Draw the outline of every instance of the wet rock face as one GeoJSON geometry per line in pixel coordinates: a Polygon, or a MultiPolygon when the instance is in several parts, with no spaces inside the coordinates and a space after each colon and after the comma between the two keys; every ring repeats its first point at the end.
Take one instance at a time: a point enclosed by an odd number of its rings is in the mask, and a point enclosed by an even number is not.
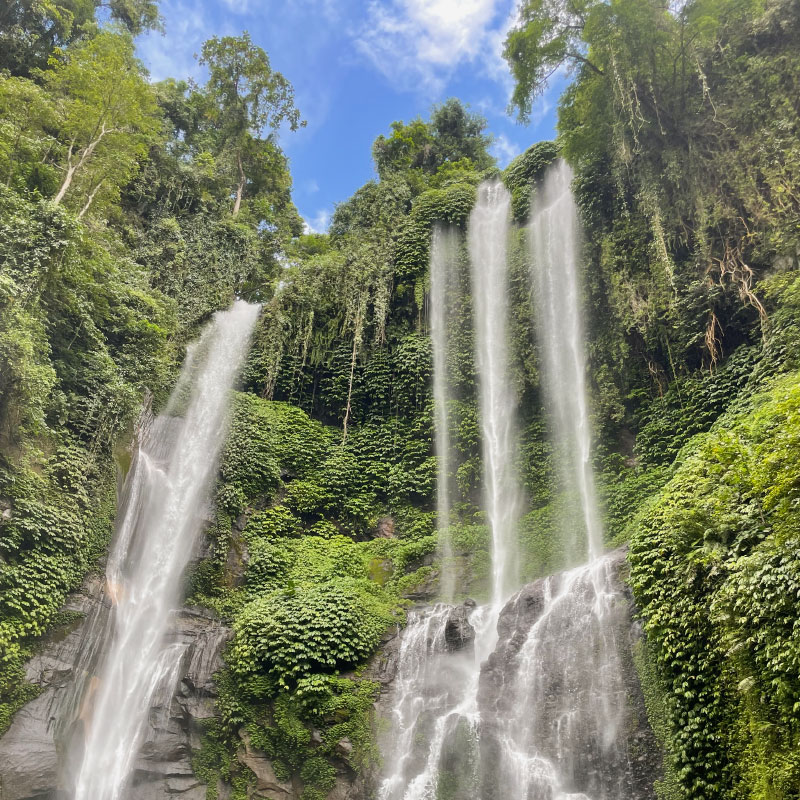
{"type": "MultiPolygon", "coordinates": [[[[531,631],[546,615],[568,577],[557,576],[526,585],[507,603],[498,620],[499,643],[481,670],[479,697],[481,724],[478,736],[456,716],[439,765],[444,788],[454,800],[507,800],[519,797],[549,797],[546,790],[521,795],[510,789],[500,770],[504,757],[500,743],[508,733],[501,722],[518,717],[521,706],[531,720],[535,712],[554,719],[562,712],[556,702],[574,673],[555,670],[538,685],[544,699],[525,704],[518,666],[530,648],[531,631]]],[[[185,648],[178,685],[151,709],[147,734],[126,800],[205,800],[206,789],[192,773],[191,752],[200,745],[203,721],[214,715],[216,694],[212,676],[222,665],[221,654],[230,632],[205,609],[187,608],[177,614],[170,636],[185,648]]],[[[614,748],[605,751],[589,738],[577,736],[564,788],[576,797],[587,796],[594,800],[653,800],[652,782],[660,776],[660,752],[647,723],[631,649],[640,633],[633,622],[631,597],[620,579],[625,554],[617,552],[611,560],[609,577],[615,599],[609,606],[609,630],[621,656],[617,665],[622,681],[615,689],[622,714],[612,715],[618,734],[614,748]]],[[[28,665],[28,679],[42,687],[43,693],[18,713],[9,732],[0,740],[0,800],[69,800],[63,780],[63,736],[57,723],[57,709],[74,678],[83,643],[83,625],[79,622],[55,635],[28,665]]],[[[376,719],[391,721],[403,643],[409,630],[389,629],[363,677],[380,683],[381,692],[375,708],[376,719]]],[[[301,786],[278,779],[266,755],[252,746],[244,730],[237,760],[255,773],[256,781],[249,791],[251,800],[300,800],[301,786]]],[[[471,658],[475,633],[468,620],[475,606],[470,602],[443,611],[443,633],[432,647],[448,662],[471,658]]],[[[603,645],[591,638],[581,620],[581,610],[593,605],[596,589],[591,583],[577,581],[572,588],[573,607],[553,625],[553,633],[564,637],[552,652],[558,652],[568,638],[586,643],[583,659],[603,645]]],[[[373,796],[381,778],[377,768],[358,777],[344,764],[349,742],[342,740],[336,785],[327,800],[362,800],[373,796]]],[[[102,580],[94,577],[68,603],[67,609],[91,616],[102,604],[102,580]]],[[[408,759],[412,770],[426,759],[434,720],[432,711],[420,718],[418,749],[408,759]]],[[[535,744],[545,752],[555,744],[545,737],[535,744]]],[[[230,786],[217,786],[220,800],[230,796],[230,786]]],[[[397,733],[379,724],[385,738],[397,733]]],[[[565,661],[578,659],[564,650],[565,661]]],[[[529,662],[526,672],[536,675],[529,662]]]]}
{"type": "Polygon", "coordinates": [[[469,615],[475,606],[468,604],[464,604],[453,608],[446,622],[444,630],[445,648],[448,652],[455,652],[472,648],[474,643],[475,631],[469,621],[469,615]]]}
{"type": "MultiPolygon", "coordinates": [[[[192,775],[191,749],[199,747],[203,721],[214,715],[216,692],[211,676],[222,667],[221,653],[231,633],[208,610],[197,608],[186,608],[176,615],[170,634],[171,641],[184,646],[179,685],[151,709],[148,730],[137,762],[132,785],[127,795],[129,800],[163,800],[180,797],[184,800],[205,800],[206,788],[192,775]]],[[[0,741],[0,800],[66,800],[66,764],[67,738],[59,719],[59,711],[76,676],[76,669],[84,646],[85,620],[70,630],[58,632],[27,665],[27,679],[42,688],[42,693],[17,713],[10,728],[0,741]]],[[[102,579],[92,576],[80,591],[70,598],[65,610],[80,612],[88,619],[93,613],[102,612],[102,579]]]]}
{"type": "Polygon", "coordinates": [[[616,551],[597,570],[583,568],[532,583],[521,590],[505,606],[498,621],[499,643],[481,670],[479,694],[481,725],[482,799],[505,800],[509,797],[548,797],[556,786],[569,796],[599,800],[654,800],[653,784],[661,775],[661,751],[649,726],[632,650],[641,633],[634,621],[632,597],[619,576],[625,566],[625,551],[616,551]],[[519,708],[529,711],[520,720],[519,708]]]}
{"type": "Polygon", "coordinates": [[[222,652],[232,633],[209,610],[197,607],[188,607],[179,612],[170,639],[185,648],[180,671],[182,678],[173,695],[151,710],[147,735],[139,755],[129,796],[130,800],[156,800],[176,796],[189,800],[205,800],[206,788],[194,775],[191,764],[192,750],[200,747],[204,723],[215,716],[217,694],[212,675],[223,667],[222,652]]]}
{"type": "Polygon", "coordinates": [[[98,576],[90,576],[80,591],[70,598],[64,610],[84,615],[84,620],[67,631],[57,631],[55,636],[26,666],[26,679],[42,688],[42,693],[17,712],[10,728],[0,740],[0,800],[54,800],[61,797],[59,790],[60,759],[56,744],[57,711],[73,679],[83,643],[83,621],[101,605],[102,581],[98,576]]]}

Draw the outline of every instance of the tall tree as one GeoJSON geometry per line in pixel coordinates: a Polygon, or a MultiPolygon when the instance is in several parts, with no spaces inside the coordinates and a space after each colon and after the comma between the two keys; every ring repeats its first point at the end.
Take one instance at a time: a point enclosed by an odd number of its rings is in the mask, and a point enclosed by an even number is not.
{"type": "Polygon", "coordinates": [[[591,32],[593,17],[604,12],[604,4],[594,0],[526,0],[519,5],[517,23],[510,31],[505,44],[504,55],[510,66],[516,83],[511,102],[525,120],[530,113],[533,100],[543,92],[549,80],[559,69],[584,65],[600,75],[603,69],[587,56],[587,26],[591,32]]]}
{"type": "Polygon", "coordinates": [[[199,61],[208,67],[209,78],[205,88],[208,114],[218,134],[215,154],[231,176],[235,198],[232,212],[235,217],[240,211],[248,181],[258,180],[258,171],[267,158],[277,130],[285,122],[292,131],[305,124],[294,104],[294,91],[290,82],[279,72],[273,70],[266,52],[251,41],[246,31],[241,37],[215,37],[204,43],[199,61]]]}
{"type": "Polygon", "coordinates": [[[151,88],[144,79],[142,67],[135,58],[133,42],[130,36],[104,31],[81,45],[70,49],[64,61],[57,64],[45,77],[45,82],[54,100],[58,121],[59,138],[64,146],[64,154],[58,165],[63,172],[63,178],[52,202],[58,206],[78,182],[80,191],[80,216],[86,213],[101,188],[116,196],[120,188],[135,172],[138,158],[146,152],[149,139],[157,133],[159,124],[156,105],[151,88]]]}
{"type": "Polygon", "coordinates": [[[387,137],[380,135],[373,144],[373,156],[379,176],[383,179],[394,173],[415,169],[420,170],[429,175],[433,174],[445,163],[468,159],[481,170],[495,163],[487,150],[492,138],[485,134],[487,122],[482,116],[471,113],[457,98],[450,98],[445,103],[433,107],[429,122],[417,117],[407,124],[397,120],[391,124],[392,134],[387,137]]]}
{"type": "Polygon", "coordinates": [[[159,30],[162,26],[157,0],[4,0],[0,5],[0,70],[6,69],[13,75],[27,76],[37,69],[46,69],[48,59],[56,48],[64,48],[92,30],[96,30],[95,14],[101,10],[114,22],[118,23],[134,37],[147,30],[159,30]]]}

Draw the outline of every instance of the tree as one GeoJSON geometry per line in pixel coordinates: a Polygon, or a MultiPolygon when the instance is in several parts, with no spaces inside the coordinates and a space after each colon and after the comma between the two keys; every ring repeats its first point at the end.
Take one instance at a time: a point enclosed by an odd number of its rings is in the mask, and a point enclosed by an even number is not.
{"type": "Polygon", "coordinates": [[[54,205],[60,204],[78,181],[82,202],[79,217],[86,213],[100,190],[116,195],[136,170],[138,158],[146,153],[148,141],[157,133],[159,126],[156,104],[150,87],[143,78],[141,65],[135,58],[131,36],[104,31],[85,43],[70,49],[65,59],[45,75],[45,85],[52,95],[58,119],[58,135],[66,151],[57,166],[64,172],[61,184],[53,200],[54,205]]]}
{"type": "Polygon", "coordinates": [[[38,189],[44,194],[50,193],[57,179],[52,166],[45,163],[56,141],[48,132],[56,127],[56,110],[51,99],[42,87],[28,79],[19,77],[4,77],[0,76],[0,179],[7,187],[25,186],[30,189],[38,189]]]}
{"type": "Polygon", "coordinates": [[[111,20],[123,26],[134,37],[147,30],[160,30],[162,25],[158,10],[157,0],[5,0],[0,5],[0,70],[7,69],[12,75],[27,76],[37,69],[45,69],[49,58],[57,48],[65,48],[82,36],[96,30],[95,14],[100,9],[106,10],[111,20]]]}
{"type": "Polygon", "coordinates": [[[305,124],[294,104],[294,91],[290,82],[279,72],[273,71],[265,51],[253,43],[246,31],[241,37],[215,37],[204,43],[199,61],[208,67],[209,79],[204,89],[209,119],[216,134],[215,156],[224,165],[234,184],[235,199],[232,212],[235,217],[240,211],[248,180],[254,180],[268,150],[262,138],[266,132],[266,140],[271,144],[276,131],[285,122],[292,131],[305,124]]]}
{"type": "Polygon", "coordinates": [[[158,0],[95,0],[96,8],[107,8],[112,20],[116,21],[123,25],[130,34],[135,37],[148,30],[162,30],[163,23],[158,11],[158,0]]]}
{"type": "Polygon", "coordinates": [[[516,83],[511,102],[511,106],[517,109],[522,119],[526,120],[530,113],[533,100],[542,93],[550,78],[561,68],[583,65],[600,75],[604,70],[586,55],[587,51],[585,33],[587,26],[591,29],[592,17],[605,12],[605,6],[596,0],[526,0],[520,4],[518,22],[510,31],[505,44],[504,55],[509,64],[516,83]]]}
{"type": "Polygon", "coordinates": [[[379,176],[383,179],[394,173],[417,169],[427,174],[434,174],[443,164],[468,159],[479,169],[484,169],[495,163],[487,149],[492,139],[484,133],[487,124],[485,119],[479,115],[470,113],[457,98],[451,98],[441,105],[432,107],[430,122],[426,122],[418,117],[406,124],[401,121],[392,122],[392,134],[388,137],[381,135],[373,143],[373,156],[379,176]]]}
{"type": "Polygon", "coordinates": [[[494,164],[494,160],[487,151],[492,140],[491,136],[485,134],[487,123],[486,119],[480,115],[471,113],[457,98],[450,98],[444,103],[433,107],[430,121],[437,157],[441,164],[469,159],[477,169],[485,169],[494,164]]]}

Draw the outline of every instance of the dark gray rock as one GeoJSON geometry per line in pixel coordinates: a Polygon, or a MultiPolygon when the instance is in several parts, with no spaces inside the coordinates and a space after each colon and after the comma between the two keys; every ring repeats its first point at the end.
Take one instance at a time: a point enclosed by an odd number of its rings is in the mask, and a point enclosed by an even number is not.
{"type": "Polygon", "coordinates": [[[453,608],[445,624],[444,634],[446,651],[455,652],[472,648],[475,638],[475,631],[469,621],[469,616],[475,605],[466,603],[453,608]]]}
{"type": "MultiPolygon", "coordinates": [[[[86,616],[79,623],[53,633],[26,667],[27,678],[42,689],[42,693],[17,713],[10,728],[0,740],[0,800],[56,800],[67,795],[68,752],[72,752],[65,718],[69,704],[69,692],[77,677],[76,672],[88,643],[91,618],[104,613],[102,597],[102,578],[91,575],[79,592],[69,598],[64,610],[80,612],[86,616]]],[[[222,667],[221,653],[231,633],[209,610],[192,607],[177,613],[170,634],[171,641],[184,646],[179,683],[168,696],[157,699],[150,715],[150,725],[143,743],[128,796],[130,800],[165,800],[172,797],[187,800],[205,800],[205,789],[193,775],[191,764],[192,749],[199,747],[203,722],[215,714],[216,690],[211,676],[222,667]]]]}
{"type": "Polygon", "coordinates": [[[0,800],[36,800],[56,798],[59,792],[61,760],[57,746],[58,710],[66,696],[82,651],[86,621],[100,606],[102,579],[94,574],[86,580],[80,591],[71,596],[63,609],[83,615],[77,624],[55,631],[26,666],[26,679],[42,689],[42,693],[17,713],[9,729],[0,741],[0,800]]]}
{"type": "Polygon", "coordinates": [[[521,702],[519,676],[522,662],[529,673],[546,664],[535,680],[538,690],[535,713],[539,722],[533,730],[537,751],[558,762],[565,791],[594,798],[655,799],[654,782],[661,777],[662,755],[647,718],[638,676],[633,659],[633,648],[641,635],[630,591],[623,582],[626,566],[624,549],[611,553],[605,584],[588,579],[575,581],[571,572],[540,580],[524,587],[504,606],[498,621],[499,644],[481,669],[479,692],[481,761],[484,766],[480,796],[485,800],[505,800],[509,792],[492,769],[501,761],[503,737],[509,735],[505,721],[519,714],[521,702]],[[603,741],[609,730],[603,727],[603,715],[593,715],[588,706],[595,701],[596,681],[606,663],[614,674],[608,696],[616,735],[612,742],[603,741]],[[570,734],[569,758],[559,762],[558,732],[565,723],[565,691],[577,702],[579,721],[570,734]],[[561,611],[549,611],[545,629],[539,628],[535,657],[530,649],[523,651],[531,631],[549,607],[548,598],[557,597],[562,588],[571,587],[561,611]],[[605,604],[604,624],[593,630],[583,614],[596,603],[605,604]],[[601,660],[613,652],[613,660],[601,660]]]}
{"type": "Polygon", "coordinates": [[[256,778],[256,784],[251,789],[250,797],[266,800],[295,800],[300,797],[292,783],[279,780],[275,773],[271,762],[264,753],[252,747],[248,732],[243,728],[238,732],[243,744],[237,754],[238,761],[253,772],[256,778]]]}

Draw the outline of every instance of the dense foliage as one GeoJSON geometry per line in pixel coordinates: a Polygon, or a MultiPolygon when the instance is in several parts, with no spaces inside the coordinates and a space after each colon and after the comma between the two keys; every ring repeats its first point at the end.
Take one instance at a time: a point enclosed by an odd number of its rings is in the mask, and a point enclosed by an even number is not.
{"type": "Polygon", "coordinates": [[[231,207],[230,168],[218,155],[229,151],[230,127],[223,114],[209,113],[220,91],[218,82],[191,88],[173,81],[152,85],[135,55],[131,36],[160,23],[152,0],[114,0],[110,3],[19,1],[5,4],[0,12],[0,460],[0,731],[6,728],[10,714],[33,691],[23,682],[21,666],[35,639],[48,629],[69,590],[74,589],[105,551],[114,515],[116,481],[113,454],[129,440],[133,423],[148,395],[159,405],[169,387],[185,342],[214,310],[228,305],[235,295],[262,292],[276,271],[279,254],[301,223],[289,197],[290,182],[285,159],[257,114],[294,115],[290,87],[246,36],[221,42],[250,56],[269,89],[260,92],[255,120],[236,140],[253,157],[244,167],[247,179],[239,209],[231,207]],[[101,4],[113,23],[100,28],[94,16],[101,4]]]}
{"type": "Polygon", "coordinates": [[[701,0],[666,5],[646,0],[556,2],[524,1],[505,48],[517,84],[512,102],[524,118],[554,70],[569,69],[574,79],[559,103],[559,144],[576,171],[575,187],[586,228],[587,286],[591,307],[591,358],[609,532],[631,545],[631,582],[641,611],[654,665],[651,686],[660,686],[669,768],[660,792],[671,799],[797,798],[799,784],[797,715],[800,693],[794,673],[797,654],[796,515],[797,368],[800,139],[798,127],[800,8],[794,0],[752,2],[701,0]]]}
{"type": "Polygon", "coordinates": [[[376,761],[371,715],[377,689],[364,667],[409,601],[436,594],[436,531],[428,261],[432,232],[444,225],[460,240],[448,309],[452,510],[450,531],[461,593],[481,597],[489,578],[489,535],[481,504],[481,452],[475,392],[470,281],[464,234],[480,180],[502,179],[510,191],[515,228],[509,248],[512,383],[519,402],[519,469],[528,502],[519,529],[522,576],[530,580],[574,561],[559,532],[580,525],[572,492],[559,479],[543,413],[524,230],[530,198],[548,165],[560,155],[571,161],[585,233],[585,288],[598,470],[608,542],[630,542],[631,581],[648,638],[637,659],[668,761],[659,793],[669,800],[789,800],[800,797],[798,598],[800,346],[800,143],[800,10],[797,0],[702,0],[665,6],[650,0],[524,1],[505,49],[517,83],[513,102],[524,117],[551,74],[568,66],[574,79],[559,103],[559,141],[536,143],[500,173],[489,154],[486,122],[453,98],[432,109],[429,120],[396,121],[372,146],[377,176],[337,207],[328,234],[303,234],[276,129],[303,125],[289,84],[249,36],[212,38],[199,53],[210,77],[203,87],[170,80],[151,84],[135,56],[131,36],[160,23],[152,0],[111,0],[98,26],[95,2],[13,0],[0,11],[0,729],[35,689],[21,681],[23,660],[54,621],[65,596],[103,556],[114,518],[115,452],[120,466],[145,397],[160,407],[187,342],[211,313],[239,295],[264,303],[220,471],[210,553],[187,578],[192,600],[213,607],[235,630],[219,686],[219,718],[210,721],[193,765],[214,799],[219,778],[231,784],[234,798],[246,798],[255,777],[236,759],[243,746],[267,753],[279,779],[302,784],[306,800],[325,798],[342,770],[363,771],[376,761]]]}

